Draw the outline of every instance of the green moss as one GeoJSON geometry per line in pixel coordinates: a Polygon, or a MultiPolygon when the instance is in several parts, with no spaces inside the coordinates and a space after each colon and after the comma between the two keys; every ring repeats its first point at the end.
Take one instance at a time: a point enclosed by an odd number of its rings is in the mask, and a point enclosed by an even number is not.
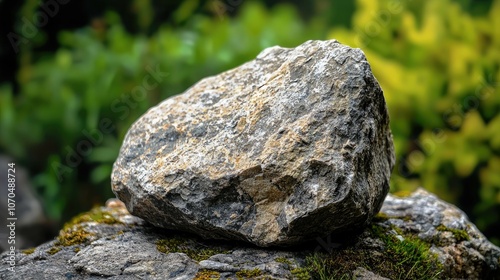
{"type": "Polygon", "coordinates": [[[391,218],[386,214],[382,212],[380,212],[376,214],[373,219],[374,222],[382,222],[387,220],[391,218]]]}
{"type": "Polygon", "coordinates": [[[184,253],[194,260],[198,261],[205,260],[214,255],[219,254],[227,253],[227,251],[211,248],[194,248],[193,246],[189,246],[188,242],[185,240],[173,237],[175,238],[161,239],[156,241],[157,250],[166,254],[173,253],[184,253]]]}
{"type": "Polygon", "coordinates": [[[284,264],[287,266],[285,269],[289,269],[294,279],[302,280],[306,280],[311,279],[311,278],[307,269],[307,268],[298,267],[298,265],[291,261],[291,260],[284,257],[279,257],[275,259],[276,262],[284,264]]]}
{"type": "MultiPolygon", "coordinates": [[[[79,216],[74,218],[70,222],[65,224],[52,248],[46,252],[52,255],[60,251],[62,246],[69,246],[81,244],[85,244],[89,243],[92,238],[95,235],[86,231],[83,227],[79,225],[83,219],[87,219],[82,217],[87,214],[83,214],[79,216]]],[[[74,250],[75,253],[81,249],[76,247],[74,250]]]]}
{"type": "Polygon", "coordinates": [[[78,247],[76,247],[72,250],[76,253],[80,252],[81,249],[78,247]]]}
{"type": "Polygon", "coordinates": [[[294,274],[301,275],[301,279],[352,279],[352,272],[359,267],[363,267],[379,275],[392,279],[437,279],[441,274],[443,269],[436,256],[429,252],[430,245],[410,235],[404,235],[403,231],[397,227],[387,228],[373,224],[369,230],[371,235],[383,241],[384,245],[384,250],[366,249],[361,249],[352,247],[348,247],[332,251],[330,254],[314,254],[307,257],[305,266],[301,268],[292,270],[293,277],[300,278],[294,274]],[[391,228],[404,237],[402,242],[392,234],[388,233],[391,228]]]}
{"type": "Polygon", "coordinates": [[[414,191],[416,189],[411,189],[409,190],[400,190],[396,192],[392,193],[395,196],[402,198],[410,196],[414,191]]]}
{"type": "Polygon", "coordinates": [[[28,255],[33,253],[35,250],[35,248],[29,248],[27,249],[21,251],[21,252],[28,255]]]}
{"type": "Polygon", "coordinates": [[[179,247],[185,243],[185,242],[179,239],[175,238],[172,238],[168,239],[161,239],[156,241],[157,250],[163,253],[167,254],[180,251],[179,247]]]}
{"type": "Polygon", "coordinates": [[[386,246],[385,251],[379,259],[378,264],[374,263],[371,270],[381,275],[393,279],[398,279],[402,278],[407,279],[434,279],[442,273],[442,266],[438,261],[436,256],[429,252],[430,245],[415,237],[410,235],[405,236],[401,229],[396,227],[392,227],[398,234],[403,235],[405,239],[401,241],[394,236],[387,233],[385,229],[373,224],[371,231],[384,242],[386,246]],[[387,264],[380,265],[383,262],[387,264]]]}
{"type": "Polygon", "coordinates": [[[402,230],[396,226],[392,225],[391,224],[391,229],[393,230],[398,234],[402,236],[403,236],[405,235],[403,231],[404,230],[402,230]]]}
{"type": "Polygon", "coordinates": [[[374,216],[373,221],[376,222],[382,222],[386,221],[390,219],[398,219],[406,221],[412,220],[410,216],[390,216],[382,212],[379,212],[378,214],[374,216]]]}
{"type": "Polygon", "coordinates": [[[288,259],[284,257],[279,257],[274,260],[277,262],[282,263],[290,266],[292,265],[292,261],[291,261],[288,259]]]}
{"type": "Polygon", "coordinates": [[[69,222],[65,224],[64,228],[69,227],[83,223],[88,222],[94,222],[108,224],[123,224],[119,220],[115,219],[113,215],[110,213],[106,211],[102,211],[102,207],[94,207],[93,209],[88,212],[84,213],[81,214],[71,219],[69,222]]]}
{"type": "Polygon", "coordinates": [[[83,227],[79,226],[76,227],[72,228],[64,227],[66,228],[61,231],[59,236],[57,238],[55,245],[60,246],[70,246],[80,244],[85,244],[89,242],[94,235],[94,234],[87,232],[83,227]]]}
{"type": "Polygon", "coordinates": [[[89,242],[95,234],[86,231],[80,224],[87,222],[94,222],[108,224],[121,224],[121,222],[113,217],[113,215],[106,211],[102,211],[101,207],[95,207],[90,211],[79,215],[73,218],[63,226],[63,228],[60,233],[55,244],[57,246],[70,246],[80,244],[85,244],[89,242]]]}
{"type": "Polygon", "coordinates": [[[447,231],[452,233],[457,241],[457,242],[468,241],[470,240],[470,237],[466,230],[461,230],[457,229],[449,228],[443,225],[439,225],[436,229],[439,231],[447,231]]]}
{"type": "Polygon", "coordinates": [[[247,270],[243,270],[236,272],[236,275],[238,279],[253,279],[257,277],[262,275],[262,271],[256,268],[257,269],[247,270]]]}
{"type": "Polygon", "coordinates": [[[61,249],[61,247],[53,247],[47,251],[48,254],[53,255],[60,251],[61,249]]]}
{"type": "Polygon", "coordinates": [[[302,280],[307,280],[311,279],[311,277],[309,273],[308,268],[299,267],[291,270],[291,273],[293,277],[293,279],[302,280]]]}
{"type": "Polygon", "coordinates": [[[216,271],[210,270],[202,270],[198,272],[195,277],[194,280],[203,280],[216,279],[220,279],[220,273],[216,271]]]}
{"type": "Polygon", "coordinates": [[[337,279],[341,280],[346,279],[352,279],[351,272],[356,269],[359,265],[359,261],[356,253],[351,250],[342,250],[331,255],[321,254],[315,254],[307,257],[306,262],[308,269],[310,275],[312,279],[337,279]],[[344,258],[339,254],[335,254],[342,252],[348,258],[344,258]]]}

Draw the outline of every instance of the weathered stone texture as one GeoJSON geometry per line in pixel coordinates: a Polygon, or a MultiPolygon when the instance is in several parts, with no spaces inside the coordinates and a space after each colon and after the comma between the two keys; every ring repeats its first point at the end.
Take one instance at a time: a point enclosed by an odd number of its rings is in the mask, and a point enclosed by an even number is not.
{"type": "Polygon", "coordinates": [[[389,189],[389,179],[394,160],[392,138],[383,94],[362,51],[333,41],[309,41],[296,48],[290,49],[275,47],[264,50],[257,58],[234,69],[202,80],[180,95],[166,100],[146,113],[129,130],[113,169],[112,180],[113,190],[131,212],[157,226],[196,233],[202,237],[243,240],[262,246],[295,244],[322,235],[363,229],[378,211],[389,189]]]}
{"type": "MultiPolygon", "coordinates": [[[[130,215],[123,204],[116,200],[108,202],[107,206],[91,212],[90,216],[105,219],[99,222],[80,218],[72,225],[67,226],[65,232],[73,230],[87,233],[92,237],[82,243],[76,242],[67,246],[57,245],[57,240],[46,243],[29,252],[15,251],[15,272],[10,271],[8,251],[0,255],[0,279],[52,279],[191,279],[203,276],[204,271],[208,271],[223,279],[238,279],[237,274],[243,271],[258,271],[261,279],[298,279],[292,272],[307,265],[306,258],[316,252],[325,253],[339,251],[347,257],[336,260],[338,267],[347,266],[353,267],[353,271],[345,275],[337,275],[336,279],[342,277],[349,279],[383,279],[389,276],[362,263],[348,264],[348,260],[357,260],[359,255],[377,256],[384,259],[392,257],[383,240],[390,236],[395,236],[401,240],[415,237],[429,244],[431,254],[437,254],[437,260],[443,265],[443,271],[436,279],[500,279],[500,249],[489,242],[459,209],[440,200],[430,193],[420,190],[409,196],[401,198],[389,195],[372,226],[386,229],[385,236],[375,235],[369,228],[359,236],[351,236],[347,243],[341,244],[339,240],[322,238],[305,247],[283,250],[255,247],[245,243],[218,242],[198,239],[194,236],[181,237],[179,232],[155,228],[141,219],[130,215]],[[172,245],[169,252],[161,252],[156,245],[161,240],[166,240],[173,244],[180,244],[177,249],[172,245]],[[462,230],[464,234],[454,234],[453,230],[462,230]]],[[[408,265],[413,269],[420,269],[420,263],[408,265]]],[[[412,271],[403,271],[403,275],[410,275],[412,271]]],[[[395,258],[394,263],[404,261],[395,258]]],[[[326,258],[328,253],[320,257],[326,258]]]]}
{"type": "Polygon", "coordinates": [[[431,252],[436,253],[440,261],[444,265],[446,276],[454,278],[479,279],[500,279],[500,249],[492,245],[460,209],[441,200],[423,189],[419,189],[407,197],[397,197],[389,195],[386,199],[381,210],[388,219],[385,225],[394,226],[407,233],[413,234],[423,241],[433,244],[431,252]]]}

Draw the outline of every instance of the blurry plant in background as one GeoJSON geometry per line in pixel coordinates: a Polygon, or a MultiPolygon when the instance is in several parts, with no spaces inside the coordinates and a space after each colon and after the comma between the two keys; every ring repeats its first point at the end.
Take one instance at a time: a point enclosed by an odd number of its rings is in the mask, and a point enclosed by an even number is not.
{"type": "MultiPolygon", "coordinates": [[[[235,20],[223,14],[192,14],[197,1],[186,1],[173,12],[174,19],[186,22],[174,28],[175,23],[162,25],[150,35],[140,34],[133,35],[126,31],[118,14],[114,12],[107,12],[103,17],[93,21],[93,25],[74,31],[61,31],[58,37],[60,46],[55,52],[32,61],[33,51],[24,49],[20,54],[21,66],[18,73],[19,93],[15,94],[10,84],[4,84],[0,89],[0,152],[9,154],[31,170],[35,184],[49,215],[56,220],[65,220],[82,211],[113,196],[110,186],[110,173],[125,134],[132,123],[149,108],[167,97],[180,93],[204,76],[216,74],[254,58],[262,49],[275,45],[295,46],[312,37],[325,37],[315,25],[307,26],[302,22],[292,6],[279,5],[268,11],[262,4],[247,2],[235,20]],[[155,80],[156,87],[142,87],[142,93],[137,90],[151,72],[161,72],[161,80],[155,80]],[[103,121],[108,128],[107,134],[101,128],[103,121]]],[[[32,47],[38,43],[34,40],[21,47],[32,47]]],[[[207,11],[215,6],[209,5],[207,11]]]]}
{"type": "MultiPolygon", "coordinates": [[[[52,37],[42,29],[29,42],[20,44],[19,65],[15,80],[0,84],[0,153],[7,153],[29,168],[48,214],[54,219],[62,221],[112,196],[109,179],[112,166],[126,131],[135,120],[149,108],[167,97],[180,93],[203,77],[221,72],[254,58],[262,49],[275,45],[292,47],[310,39],[336,38],[343,43],[363,49],[384,91],[390,112],[398,162],[392,178],[392,191],[410,190],[422,186],[464,209],[492,241],[500,243],[500,95],[500,28],[500,1],[482,1],[480,6],[470,1],[381,1],[335,1],[317,0],[312,3],[291,0],[291,4],[276,4],[272,1],[174,1],[164,4],[154,1],[129,0],[117,5],[116,9],[102,7],[103,12],[75,30],[58,32],[54,51],[43,50],[44,42],[52,37]]],[[[28,0],[20,10],[21,17],[32,18],[39,7],[36,1],[28,0]]],[[[17,34],[22,34],[23,24],[18,22],[17,34]]],[[[60,14],[66,13],[61,5],[60,14]]],[[[99,7],[99,2],[89,1],[99,7]]]]}
{"type": "Polygon", "coordinates": [[[474,16],[463,10],[459,3],[452,1],[380,1],[360,0],[353,21],[352,29],[333,29],[330,35],[349,45],[362,48],[370,61],[373,71],[384,91],[389,109],[398,162],[392,176],[391,191],[408,190],[421,186],[458,205],[468,213],[482,231],[498,244],[500,240],[500,150],[500,63],[500,30],[493,26],[500,26],[500,1],[494,1],[483,16],[474,16]]]}

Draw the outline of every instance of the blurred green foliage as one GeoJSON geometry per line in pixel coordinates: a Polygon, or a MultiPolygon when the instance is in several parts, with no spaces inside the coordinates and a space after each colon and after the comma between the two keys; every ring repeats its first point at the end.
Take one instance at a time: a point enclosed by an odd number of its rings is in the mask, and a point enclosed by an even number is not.
{"type": "Polygon", "coordinates": [[[480,229],[500,242],[500,149],[500,96],[498,90],[500,86],[500,28],[494,28],[500,26],[500,1],[494,1],[489,10],[484,16],[472,16],[453,1],[427,1],[412,2],[360,0],[358,8],[354,16],[352,29],[334,29],[329,36],[350,45],[362,48],[370,61],[373,71],[384,91],[389,110],[398,161],[391,180],[392,191],[413,189],[420,185],[468,211],[480,229]]]}
{"type": "MultiPolygon", "coordinates": [[[[35,176],[35,184],[51,217],[64,220],[112,195],[109,180],[111,169],[126,131],[135,120],[149,108],[167,97],[180,93],[203,77],[216,74],[252,59],[264,48],[275,45],[292,47],[311,39],[335,38],[344,43],[364,50],[384,91],[389,110],[398,160],[391,182],[392,191],[409,190],[422,186],[466,210],[478,226],[495,242],[500,242],[500,106],[500,51],[500,19],[500,0],[469,13],[470,1],[410,1],[358,0],[350,24],[331,26],[335,21],[328,17],[340,13],[335,8],[345,4],[329,5],[327,1],[317,0],[316,9],[323,10],[318,16],[303,21],[293,5],[277,5],[270,9],[256,1],[244,1],[234,18],[218,13],[211,15],[197,13],[198,1],[186,1],[172,14],[176,25],[164,24],[151,35],[132,35],[126,32],[119,16],[111,12],[91,26],[74,32],[59,33],[60,49],[34,61],[30,49],[24,49],[20,57],[22,67],[18,73],[19,93],[15,95],[9,84],[0,85],[0,151],[6,151],[28,167],[35,176]],[[143,80],[153,72],[169,73],[157,80],[157,85],[147,88],[145,96],[137,92],[145,88],[143,80]],[[111,131],[104,131],[101,126],[104,120],[111,131]]],[[[148,1],[137,1],[139,26],[146,30],[151,23],[149,15],[154,12],[148,1]]]]}
{"type": "MultiPolygon", "coordinates": [[[[61,47],[53,54],[32,63],[24,64],[17,76],[21,85],[20,94],[15,96],[9,86],[5,85],[0,88],[0,147],[36,173],[35,184],[50,216],[57,219],[66,219],[96,203],[102,203],[103,198],[113,196],[110,189],[110,173],[125,134],[132,123],[149,108],[167,97],[180,93],[203,77],[216,74],[252,59],[264,48],[276,45],[293,47],[311,38],[321,38],[325,36],[315,25],[306,26],[291,6],[281,5],[267,11],[262,4],[247,3],[236,20],[225,16],[191,15],[189,21],[184,26],[176,28],[166,25],[150,36],[131,35],[125,31],[117,14],[109,13],[101,23],[75,32],[62,32],[59,37],[61,47]],[[168,74],[165,78],[158,80],[157,86],[148,89],[145,98],[135,92],[138,87],[143,88],[143,80],[152,70],[168,74]],[[105,134],[99,127],[102,120],[110,121],[114,131],[105,134]]],[[[185,6],[181,6],[177,16],[184,18],[185,6]]],[[[24,53],[22,59],[28,59],[31,53],[24,53]]]]}

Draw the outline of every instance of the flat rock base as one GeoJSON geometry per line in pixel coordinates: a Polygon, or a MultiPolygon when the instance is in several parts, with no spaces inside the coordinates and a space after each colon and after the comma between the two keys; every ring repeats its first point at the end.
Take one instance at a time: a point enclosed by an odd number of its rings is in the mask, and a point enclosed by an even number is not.
{"type": "Polygon", "coordinates": [[[381,210],[370,227],[360,235],[350,240],[335,240],[330,237],[319,237],[305,248],[294,248],[288,251],[253,247],[245,243],[225,243],[203,240],[182,233],[156,228],[129,214],[123,204],[116,200],[110,200],[105,207],[96,208],[73,219],[61,232],[58,238],[31,250],[16,251],[14,272],[10,271],[9,256],[7,252],[0,255],[0,279],[181,279],[308,279],[317,275],[317,271],[323,269],[332,276],[340,277],[346,274],[357,279],[394,279],[398,277],[384,266],[402,263],[399,269],[412,276],[408,279],[450,278],[471,279],[500,279],[500,249],[489,242],[466,217],[459,209],[422,190],[418,190],[410,196],[402,198],[389,195],[385,201],[381,210]],[[416,245],[424,245],[424,254],[419,250],[407,251],[416,245]],[[429,256],[418,263],[411,262],[415,256],[429,256]],[[411,259],[405,263],[400,257],[409,252],[411,259]],[[329,262],[334,263],[337,270],[327,269],[329,262]],[[423,268],[434,268],[423,272],[423,268]],[[415,271],[415,264],[420,270],[415,271]]]}

